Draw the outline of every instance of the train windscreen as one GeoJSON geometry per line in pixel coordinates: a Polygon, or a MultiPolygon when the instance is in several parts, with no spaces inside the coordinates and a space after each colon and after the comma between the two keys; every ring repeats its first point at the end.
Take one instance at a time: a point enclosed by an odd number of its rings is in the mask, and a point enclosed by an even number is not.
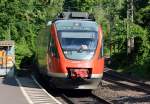
{"type": "Polygon", "coordinates": [[[66,58],[76,60],[90,60],[93,56],[95,52],[96,46],[97,48],[98,38],[98,27],[96,23],[95,22],[87,21],[78,21],[72,20],[74,21],[68,20],[70,21],[65,20],[61,20],[56,23],[56,29],[57,27],[59,41],[61,45],[63,52],[66,58]]]}

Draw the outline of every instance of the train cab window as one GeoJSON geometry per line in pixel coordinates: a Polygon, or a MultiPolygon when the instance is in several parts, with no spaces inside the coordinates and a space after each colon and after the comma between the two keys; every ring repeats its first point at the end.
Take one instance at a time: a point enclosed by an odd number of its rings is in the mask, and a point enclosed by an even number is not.
{"type": "Polygon", "coordinates": [[[56,26],[58,33],[58,38],[63,52],[65,57],[69,59],[78,60],[90,60],[94,55],[97,48],[98,40],[98,24],[97,26],[96,22],[88,21],[70,20],[60,20],[56,22],[56,26]]]}
{"type": "Polygon", "coordinates": [[[68,31],[66,32],[59,32],[60,34],[59,33],[59,38],[61,45],[63,51],[65,56],[66,56],[66,58],[77,60],[88,60],[92,58],[94,54],[95,50],[97,46],[98,37],[97,32],[89,32],[81,31],[83,32],[76,31],[72,32],[68,31]]]}

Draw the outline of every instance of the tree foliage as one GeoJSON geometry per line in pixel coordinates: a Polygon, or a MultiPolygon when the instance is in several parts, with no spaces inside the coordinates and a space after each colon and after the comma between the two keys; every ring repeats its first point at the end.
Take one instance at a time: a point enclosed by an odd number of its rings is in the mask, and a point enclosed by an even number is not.
{"type": "MultiPolygon", "coordinates": [[[[122,7],[120,9],[114,8],[115,9],[117,14],[114,15],[113,24],[111,34],[111,41],[113,49],[113,60],[115,60],[113,64],[115,64],[116,63],[118,68],[122,67],[126,67],[127,69],[131,71],[130,68],[134,69],[138,72],[139,71],[140,73],[146,73],[150,67],[150,59],[149,61],[150,55],[150,34],[149,27],[150,29],[150,24],[149,20],[150,12],[149,6],[150,1],[148,0],[134,0],[134,22],[132,23],[126,19],[127,4],[128,3],[124,0],[122,7]],[[124,54],[128,53],[127,52],[127,39],[131,37],[134,37],[134,49],[131,55],[128,56],[124,54]],[[129,26],[128,37],[127,35],[127,23],[129,26]],[[118,52],[114,51],[116,50],[120,50],[118,52]],[[124,61],[121,60],[124,58],[124,61]],[[120,56],[121,55],[123,56],[120,56]],[[141,71],[142,70],[144,71],[141,71]]],[[[116,2],[115,5],[117,5],[116,2]]],[[[146,74],[142,74],[144,75],[146,74]]]]}
{"type": "Polygon", "coordinates": [[[14,40],[16,43],[16,62],[18,69],[21,62],[22,60],[23,62],[24,57],[28,57],[29,59],[33,54],[34,56],[35,48],[35,40],[39,30],[40,30],[40,28],[44,26],[48,20],[50,20],[56,16],[58,12],[59,12],[62,10],[63,0],[20,0],[0,0],[0,26],[1,24],[0,31],[0,40],[14,40]]]}

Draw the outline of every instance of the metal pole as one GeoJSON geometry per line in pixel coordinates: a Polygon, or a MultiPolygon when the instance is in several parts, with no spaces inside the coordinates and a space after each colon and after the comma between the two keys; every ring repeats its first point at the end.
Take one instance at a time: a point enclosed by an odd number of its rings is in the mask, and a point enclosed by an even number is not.
{"type": "Polygon", "coordinates": [[[127,0],[127,55],[131,53],[131,52],[134,48],[134,37],[132,37],[134,36],[130,37],[131,33],[130,35],[130,22],[134,23],[132,22],[134,21],[133,17],[133,13],[134,9],[133,11],[134,7],[133,4],[133,0],[127,0]]]}
{"type": "Polygon", "coordinates": [[[129,43],[128,45],[129,41],[128,37],[129,33],[129,21],[128,23],[129,19],[129,8],[128,10],[129,6],[129,3],[128,5],[129,1],[130,0],[127,0],[127,33],[126,37],[127,41],[127,55],[128,55],[130,50],[129,49],[129,43]]]}
{"type": "MultiPolygon", "coordinates": [[[[131,21],[133,24],[134,20],[134,12],[133,14],[134,10],[133,0],[131,0],[131,21]]],[[[134,51],[134,36],[132,36],[130,40],[131,44],[131,50],[134,51]]]]}
{"type": "Polygon", "coordinates": [[[9,53],[7,53],[9,46],[8,47],[6,50],[6,76],[7,74],[7,54],[9,53]]]}
{"type": "Polygon", "coordinates": [[[134,22],[134,12],[133,14],[134,10],[133,0],[131,0],[131,13],[132,11],[131,16],[132,14],[131,18],[132,16],[131,21],[134,22]]]}

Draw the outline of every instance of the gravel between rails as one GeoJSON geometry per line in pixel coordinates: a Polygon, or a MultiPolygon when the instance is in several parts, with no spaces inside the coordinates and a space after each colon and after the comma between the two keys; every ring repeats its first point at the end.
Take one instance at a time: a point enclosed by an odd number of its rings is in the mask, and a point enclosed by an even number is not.
{"type": "Polygon", "coordinates": [[[98,97],[94,95],[90,92],[86,90],[75,90],[77,91],[73,90],[72,91],[63,93],[62,96],[69,104],[111,104],[113,103],[109,102],[105,99],[98,97]]]}
{"type": "Polygon", "coordinates": [[[115,84],[109,82],[103,81],[102,86],[101,86],[96,90],[91,93],[95,94],[95,95],[100,97],[106,99],[115,104],[150,104],[150,95],[147,94],[143,92],[132,90],[127,88],[121,87],[115,84]]]}

